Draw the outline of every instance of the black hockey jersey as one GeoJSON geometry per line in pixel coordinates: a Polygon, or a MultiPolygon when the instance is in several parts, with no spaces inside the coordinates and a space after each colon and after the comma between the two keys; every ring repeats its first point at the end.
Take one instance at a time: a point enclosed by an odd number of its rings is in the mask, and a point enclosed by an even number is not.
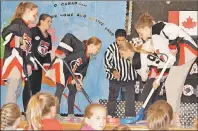
{"type": "MultiPolygon", "coordinates": [[[[35,58],[46,68],[50,65],[51,61],[51,56],[50,56],[52,48],[52,46],[51,37],[49,33],[47,37],[44,37],[44,36],[39,28],[40,27],[34,27],[30,29],[32,36],[32,51],[35,58]]],[[[42,68],[37,64],[37,68],[40,69],[42,68]]]]}
{"type": "MultiPolygon", "coordinates": [[[[66,57],[62,59],[69,65],[71,69],[74,73],[76,75],[84,77],[86,74],[89,62],[89,57],[87,53],[87,49],[86,45],[79,40],[73,35],[68,33],[68,34],[65,35],[59,44],[55,52],[59,54],[64,53],[66,54],[66,57]]],[[[67,68],[64,64],[62,60],[58,58],[53,65],[51,69],[47,71],[46,76],[50,78],[55,82],[65,85],[70,83],[72,78],[71,75],[71,74],[67,68]]]]}
{"type": "Polygon", "coordinates": [[[30,65],[34,66],[35,62],[30,51],[32,46],[31,43],[31,33],[29,28],[27,24],[23,19],[19,18],[17,18],[11,22],[11,24],[4,28],[2,33],[2,37],[4,41],[5,49],[4,58],[4,62],[2,70],[2,79],[13,78],[17,78],[22,77],[20,78],[25,78],[25,76],[24,72],[26,72],[24,68],[24,65],[30,64],[30,65]],[[28,45],[29,45],[27,49],[24,52],[20,47],[21,37],[28,45]],[[18,71],[16,75],[16,71],[16,70],[18,71]],[[14,71],[15,73],[13,73],[13,69],[14,71]]]}

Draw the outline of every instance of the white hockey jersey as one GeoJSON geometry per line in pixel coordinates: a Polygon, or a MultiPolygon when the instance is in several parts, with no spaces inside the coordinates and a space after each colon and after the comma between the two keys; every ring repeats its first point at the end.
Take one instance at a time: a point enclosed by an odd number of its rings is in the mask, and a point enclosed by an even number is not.
{"type": "MultiPolygon", "coordinates": [[[[142,80],[142,81],[146,81],[149,78],[155,78],[160,72],[163,68],[170,55],[172,55],[169,48],[168,49],[168,45],[167,47],[169,41],[163,37],[159,35],[152,35],[152,39],[148,40],[144,45],[143,43],[143,49],[149,51],[154,51],[154,53],[152,54],[147,54],[141,53],[141,69],[137,70],[138,74],[141,76],[142,80]]],[[[168,73],[169,68],[174,64],[175,60],[173,60],[168,66],[167,71],[168,73]]],[[[167,74],[163,75],[166,76],[166,75],[167,74]]]]}

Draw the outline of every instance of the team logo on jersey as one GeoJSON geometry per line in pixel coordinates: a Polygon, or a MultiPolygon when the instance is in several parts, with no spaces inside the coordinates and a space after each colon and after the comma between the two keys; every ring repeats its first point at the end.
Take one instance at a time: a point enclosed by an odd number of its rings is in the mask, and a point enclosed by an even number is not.
{"type": "Polygon", "coordinates": [[[36,35],[35,40],[40,40],[40,38],[41,37],[37,36],[36,35]]]}
{"type": "Polygon", "coordinates": [[[23,39],[25,42],[27,46],[26,50],[26,54],[28,54],[28,53],[31,49],[32,46],[31,41],[32,40],[25,32],[23,35],[23,39]]]}
{"type": "Polygon", "coordinates": [[[43,57],[47,55],[46,54],[48,53],[48,51],[50,44],[49,43],[42,40],[41,40],[39,45],[37,49],[38,53],[43,57]]]}
{"type": "Polygon", "coordinates": [[[77,59],[72,61],[71,60],[70,64],[72,71],[72,72],[76,72],[77,68],[81,65],[83,64],[82,61],[82,59],[80,58],[77,59]]]}
{"type": "Polygon", "coordinates": [[[194,63],[190,71],[190,75],[195,74],[197,74],[198,72],[198,67],[197,63],[194,63]]]}
{"type": "Polygon", "coordinates": [[[165,63],[168,59],[168,56],[164,53],[160,53],[159,49],[157,49],[155,53],[151,54],[148,55],[147,58],[151,63],[151,65],[157,65],[161,62],[165,63]]]}
{"type": "Polygon", "coordinates": [[[32,39],[25,33],[24,32],[23,39],[25,40],[26,44],[31,45],[31,41],[32,39]]]}
{"type": "Polygon", "coordinates": [[[194,91],[194,90],[193,86],[189,85],[185,85],[183,89],[183,93],[185,96],[189,96],[193,95],[194,91]]]}
{"type": "Polygon", "coordinates": [[[157,56],[159,57],[160,61],[165,62],[168,60],[168,56],[166,54],[162,53],[161,54],[158,48],[156,51],[157,56]]]}

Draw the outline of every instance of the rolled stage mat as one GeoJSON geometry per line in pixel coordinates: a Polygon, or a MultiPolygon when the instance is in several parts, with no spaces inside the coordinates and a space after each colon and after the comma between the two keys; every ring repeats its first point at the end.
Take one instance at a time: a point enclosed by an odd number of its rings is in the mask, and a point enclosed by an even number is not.
{"type": "Polygon", "coordinates": [[[137,120],[136,117],[132,117],[128,118],[121,118],[120,120],[120,124],[125,124],[136,123],[137,120]]]}

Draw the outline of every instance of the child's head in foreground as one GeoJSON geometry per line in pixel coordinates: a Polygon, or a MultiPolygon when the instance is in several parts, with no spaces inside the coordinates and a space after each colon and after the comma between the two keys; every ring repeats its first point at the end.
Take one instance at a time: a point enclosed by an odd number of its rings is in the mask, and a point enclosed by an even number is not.
{"type": "Polygon", "coordinates": [[[43,119],[51,119],[55,118],[58,103],[58,99],[53,95],[49,93],[38,93],[34,95],[33,95],[30,100],[28,104],[26,114],[27,118],[28,126],[33,128],[35,130],[40,130],[42,128],[41,121],[43,119]]]}
{"type": "Polygon", "coordinates": [[[3,105],[3,107],[1,109],[1,130],[5,130],[6,128],[11,129],[17,130],[15,129],[19,126],[21,119],[21,113],[20,109],[18,105],[14,103],[10,103],[3,105]]]}
{"type": "Polygon", "coordinates": [[[147,117],[147,125],[150,131],[151,130],[168,130],[168,129],[170,125],[170,123],[173,118],[173,110],[170,104],[169,105],[166,101],[162,100],[159,100],[157,101],[148,108],[147,117]]]}
{"type": "Polygon", "coordinates": [[[105,128],[106,124],[107,111],[105,107],[103,105],[99,104],[91,104],[87,106],[85,110],[84,117],[84,121],[82,125],[82,129],[84,126],[88,126],[92,128],[94,129],[92,130],[103,130],[105,128]]]}

